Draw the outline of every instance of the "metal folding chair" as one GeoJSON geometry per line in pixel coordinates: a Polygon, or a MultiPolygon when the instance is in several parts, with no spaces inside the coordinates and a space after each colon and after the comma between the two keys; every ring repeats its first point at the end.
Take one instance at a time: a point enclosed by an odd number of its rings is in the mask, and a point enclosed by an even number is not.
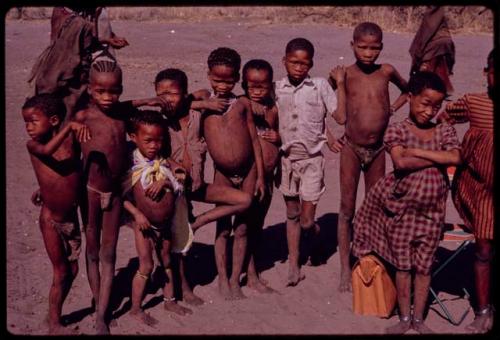
{"type": "MultiPolygon", "coordinates": [[[[431,275],[431,279],[433,279],[445,268],[474,241],[474,235],[464,231],[461,227],[455,224],[452,230],[444,232],[442,241],[457,241],[461,242],[460,244],[447,259],[436,268],[431,275]]],[[[471,310],[470,306],[457,318],[453,317],[444,303],[438,296],[434,289],[430,286],[429,290],[434,299],[431,305],[437,303],[445,315],[441,315],[451,323],[456,326],[460,325],[471,310]]],[[[469,300],[470,296],[466,288],[462,287],[463,292],[466,299],[469,300]]]]}

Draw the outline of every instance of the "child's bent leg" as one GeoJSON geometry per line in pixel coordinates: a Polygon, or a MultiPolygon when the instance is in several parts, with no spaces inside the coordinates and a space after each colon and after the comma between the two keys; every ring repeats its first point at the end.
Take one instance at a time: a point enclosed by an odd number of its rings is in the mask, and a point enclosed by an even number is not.
{"type": "Polygon", "coordinates": [[[411,327],[410,295],[411,283],[411,276],[409,271],[396,271],[396,280],[397,298],[399,310],[399,317],[400,321],[396,325],[386,328],[386,334],[402,334],[408,331],[411,327]]]}
{"type": "Polygon", "coordinates": [[[130,310],[130,314],[148,326],[152,326],[158,322],[158,321],[143,311],[141,305],[148,278],[149,278],[153,270],[154,264],[152,254],[153,248],[150,239],[144,237],[144,235],[138,227],[134,225],[135,243],[137,252],[139,259],[139,267],[132,280],[132,297],[131,295],[132,305],[130,310]]]}
{"type": "Polygon", "coordinates": [[[184,256],[175,254],[176,259],[179,263],[179,269],[182,288],[183,301],[191,305],[199,306],[204,304],[204,302],[201,298],[194,294],[187,279],[186,272],[186,260],[184,256]]]}
{"type": "Polygon", "coordinates": [[[74,266],[77,261],[69,262],[65,252],[63,242],[60,236],[51,223],[52,219],[50,211],[46,207],[42,206],[39,222],[46,250],[53,267],[53,281],[49,293],[49,311],[48,316],[49,330],[49,334],[59,334],[70,333],[70,330],[62,326],[60,318],[64,301],[68,294],[76,274],[74,266]]]}
{"type": "Polygon", "coordinates": [[[170,251],[171,249],[169,240],[163,240],[161,246],[160,255],[163,267],[165,271],[166,277],[166,281],[165,285],[163,289],[164,303],[164,309],[171,312],[181,315],[192,314],[192,310],[189,309],[182,306],[177,303],[174,292],[174,277],[172,269],[171,256],[170,251]]]}
{"type": "Polygon", "coordinates": [[[287,285],[290,286],[294,286],[305,277],[300,272],[299,260],[300,228],[299,220],[300,218],[300,202],[299,197],[294,197],[284,196],[287,218],[286,224],[287,242],[289,254],[288,261],[289,259],[289,269],[287,285]]]}
{"type": "Polygon", "coordinates": [[[246,211],[250,207],[252,200],[252,196],[240,190],[233,188],[228,185],[219,185],[214,182],[213,184],[208,184],[203,194],[202,192],[202,197],[194,197],[195,200],[199,200],[208,203],[214,203],[218,205],[214,208],[209,210],[197,216],[195,221],[191,226],[194,232],[195,231],[202,226],[226,216],[229,216],[246,211]]]}
{"type": "Polygon", "coordinates": [[[353,150],[347,145],[341,150],[340,161],[340,189],[341,199],[338,224],[337,236],[341,268],[340,279],[338,290],[344,292],[351,290],[351,273],[349,260],[352,223],[354,214],[357,190],[361,168],[360,162],[353,150]]]}
{"type": "Polygon", "coordinates": [[[99,258],[102,268],[101,278],[100,282],[99,301],[97,305],[96,322],[96,330],[97,334],[109,334],[109,329],[105,321],[106,315],[108,312],[108,307],[111,293],[111,289],[114,276],[116,256],[116,249],[119,232],[119,222],[122,203],[120,197],[112,197],[112,201],[110,205],[110,210],[103,211],[102,218],[102,240],[99,252],[99,258]]]}
{"type": "Polygon", "coordinates": [[[490,291],[491,269],[491,263],[493,256],[493,248],[492,241],[487,239],[481,239],[477,238],[475,246],[476,247],[475,254],[474,270],[476,291],[478,303],[478,309],[475,320],[469,325],[465,329],[473,333],[485,333],[492,329],[493,323],[493,311],[490,305],[490,291]]]}

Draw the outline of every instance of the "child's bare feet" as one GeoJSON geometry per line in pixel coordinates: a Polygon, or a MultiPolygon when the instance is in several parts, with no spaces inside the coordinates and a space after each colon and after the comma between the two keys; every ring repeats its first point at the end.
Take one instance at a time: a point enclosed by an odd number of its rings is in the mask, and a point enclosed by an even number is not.
{"type": "Polygon", "coordinates": [[[338,291],[342,293],[351,291],[351,286],[352,274],[350,270],[345,270],[347,271],[341,271],[339,287],[338,285],[338,291]]]}
{"type": "Polygon", "coordinates": [[[483,334],[491,330],[493,325],[493,314],[490,308],[488,307],[477,313],[473,322],[465,327],[466,330],[474,334],[483,334]]]}
{"type": "Polygon", "coordinates": [[[434,334],[434,332],[424,324],[423,319],[418,319],[414,318],[412,321],[412,328],[416,331],[421,334],[434,334]]]}
{"type": "Polygon", "coordinates": [[[411,328],[412,324],[410,316],[406,316],[404,317],[400,317],[399,319],[400,321],[395,325],[386,328],[385,333],[388,334],[403,334],[405,333],[411,328]]]}
{"type": "Polygon", "coordinates": [[[104,321],[105,320],[96,320],[95,328],[96,330],[96,335],[109,335],[110,333],[109,328],[104,321]]]}
{"type": "Polygon", "coordinates": [[[183,302],[184,300],[187,304],[197,306],[202,305],[204,304],[204,300],[199,297],[192,292],[193,291],[189,291],[187,292],[183,292],[183,302]]]}
{"type": "Polygon", "coordinates": [[[164,302],[164,309],[166,310],[177,314],[183,316],[187,314],[191,314],[193,313],[192,310],[182,306],[178,304],[177,303],[175,300],[171,301],[168,300],[164,302]]]}
{"type": "Polygon", "coordinates": [[[246,297],[243,293],[239,284],[239,282],[235,283],[231,283],[230,281],[229,286],[229,287],[231,294],[230,300],[235,300],[246,299],[246,297]]]}
{"type": "Polygon", "coordinates": [[[155,325],[159,322],[149,314],[144,312],[142,309],[134,310],[130,309],[130,315],[143,323],[148,326],[153,326],[155,325]]]}
{"type": "Polygon", "coordinates": [[[295,286],[301,281],[305,279],[305,275],[300,272],[300,268],[295,266],[290,266],[289,269],[287,286],[295,286]]]}
{"type": "Polygon", "coordinates": [[[272,293],[276,292],[275,290],[268,286],[266,281],[260,278],[254,278],[252,279],[248,279],[247,284],[248,287],[260,293],[272,293]]]}
{"type": "Polygon", "coordinates": [[[218,286],[219,293],[224,299],[229,300],[231,299],[231,291],[229,286],[229,282],[226,280],[219,279],[218,286]]]}
{"type": "Polygon", "coordinates": [[[65,327],[62,325],[58,323],[57,324],[51,325],[49,325],[49,335],[75,335],[79,333],[74,329],[69,327],[65,327]]]}

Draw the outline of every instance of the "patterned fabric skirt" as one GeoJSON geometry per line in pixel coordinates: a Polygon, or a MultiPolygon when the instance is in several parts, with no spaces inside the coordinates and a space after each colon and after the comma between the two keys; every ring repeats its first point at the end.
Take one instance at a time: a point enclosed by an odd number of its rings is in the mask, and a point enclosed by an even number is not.
{"type": "Polygon", "coordinates": [[[489,130],[471,128],[466,132],[462,145],[462,152],[463,164],[457,168],[452,186],[452,195],[453,201],[461,218],[464,220],[465,225],[473,231],[476,238],[493,240],[494,234],[493,184],[493,132],[489,130]]]}

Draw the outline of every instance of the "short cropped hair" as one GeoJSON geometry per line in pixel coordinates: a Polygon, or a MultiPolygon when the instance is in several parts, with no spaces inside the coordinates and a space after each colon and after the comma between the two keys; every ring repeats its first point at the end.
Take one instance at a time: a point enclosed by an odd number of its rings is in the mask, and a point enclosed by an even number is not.
{"type": "Polygon", "coordinates": [[[367,35],[372,35],[376,37],[381,41],[382,41],[383,37],[383,33],[381,27],[378,25],[372,22],[365,22],[358,24],[355,28],[353,34],[353,40],[355,41],[359,40],[362,36],[367,35]]]}
{"type": "Polygon", "coordinates": [[[129,133],[136,133],[138,130],[140,125],[151,125],[158,126],[165,130],[166,126],[166,121],[163,117],[158,111],[150,110],[137,110],[135,115],[130,119],[129,133]]]}
{"type": "Polygon", "coordinates": [[[409,92],[413,95],[418,95],[422,93],[426,89],[431,89],[444,94],[447,95],[446,86],[443,80],[439,76],[434,73],[426,71],[417,72],[411,76],[408,85],[409,92]]]}
{"type": "Polygon", "coordinates": [[[219,47],[211,52],[208,58],[207,62],[209,70],[216,66],[221,65],[227,66],[233,68],[236,74],[239,76],[239,72],[241,65],[241,58],[237,51],[233,49],[225,47],[219,47]]]}
{"type": "Polygon", "coordinates": [[[119,77],[121,83],[122,77],[122,71],[118,63],[112,61],[104,60],[98,60],[91,65],[90,72],[90,78],[92,79],[95,75],[97,73],[112,73],[119,77]]]}
{"type": "Polygon", "coordinates": [[[55,94],[40,94],[34,96],[27,99],[22,108],[22,109],[35,108],[40,110],[45,116],[50,117],[55,114],[62,122],[66,115],[66,108],[64,103],[61,97],[55,94]]]}
{"type": "Polygon", "coordinates": [[[312,43],[308,40],[304,38],[294,38],[288,42],[286,46],[285,53],[288,54],[294,52],[298,50],[303,50],[307,52],[312,59],[314,56],[314,47],[312,43]]]}
{"type": "Polygon", "coordinates": [[[246,91],[248,87],[247,80],[247,74],[248,70],[252,69],[259,70],[264,70],[268,72],[269,79],[272,83],[273,77],[273,69],[270,63],[264,60],[260,59],[252,59],[245,64],[242,71],[242,86],[245,91],[246,91]]]}
{"type": "Polygon", "coordinates": [[[188,90],[188,82],[187,75],[182,70],[173,68],[170,68],[163,70],[158,73],[155,78],[155,86],[162,81],[167,80],[171,80],[177,82],[184,94],[186,94],[188,90]]]}

